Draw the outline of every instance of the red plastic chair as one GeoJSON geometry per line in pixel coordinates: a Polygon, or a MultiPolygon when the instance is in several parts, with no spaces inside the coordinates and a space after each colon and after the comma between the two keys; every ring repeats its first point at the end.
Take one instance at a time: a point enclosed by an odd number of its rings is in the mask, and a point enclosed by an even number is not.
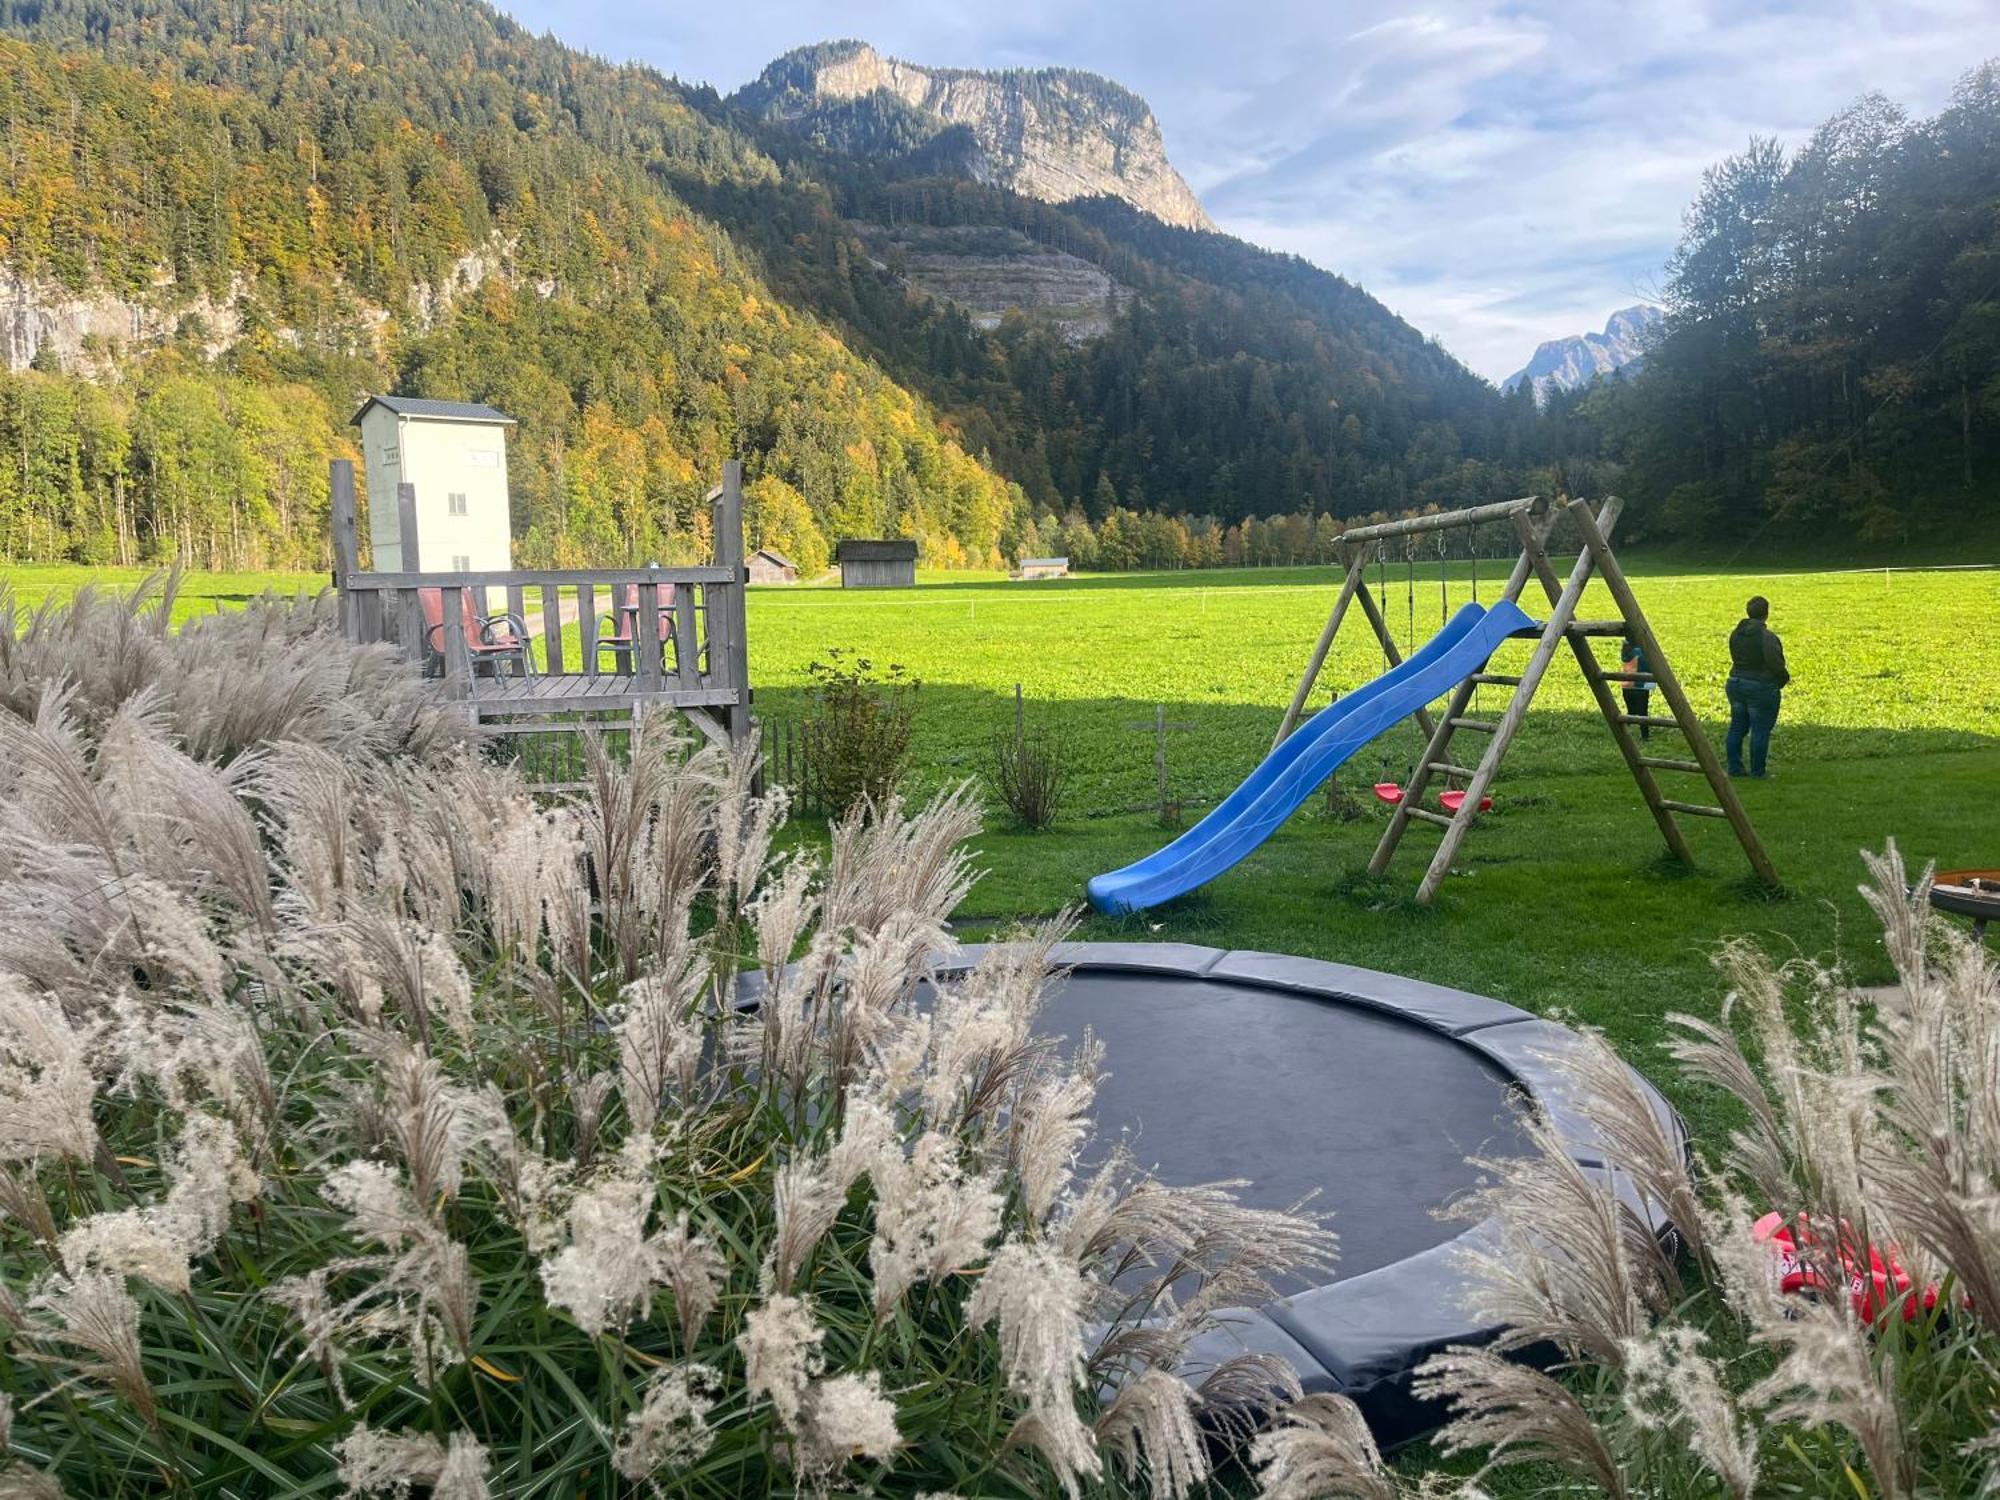
{"type": "MultiPolygon", "coordinates": [[[[518,676],[529,676],[533,669],[528,631],[522,618],[509,612],[481,616],[474,601],[479,590],[469,587],[460,590],[463,632],[475,675],[485,666],[496,676],[502,666],[511,665],[518,676]]],[[[426,668],[442,674],[445,653],[443,593],[442,588],[425,588],[417,590],[425,627],[426,668]]]]}
{"type": "MultiPolygon", "coordinates": [[[[600,658],[606,650],[615,653],[615,669],[627,673],[638,644],[642,585],[626,585],[613,611],[600,616],[597,624],[596,649],[600,658]]],[[[655,595],[656,629],[666,671],[675,668],[674,606],[675,585],[668,582],[642,586],[655,595]]]]}

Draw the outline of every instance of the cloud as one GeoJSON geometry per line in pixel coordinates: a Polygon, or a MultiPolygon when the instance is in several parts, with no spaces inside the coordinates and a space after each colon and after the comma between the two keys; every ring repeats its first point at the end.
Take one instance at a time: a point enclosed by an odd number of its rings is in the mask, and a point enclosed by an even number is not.
{"type": "Polygon", "coordinates": [[[914,61],[977,67],[1067,65],[1103,72],[1147,96],[1161,121],[1172,157],[1223,227],[1257,243],[1298,253],[1363,285],[1495,380],[1521,365],[1541,340],[1600,327],[1607,314],[1654,291],[1703,168],[1762,134],[1797,144],[1826,116],[1873,88],[1924,114],[1940,106],[1958,75],[1996,47],[1990,0],[1427,0],[1414,8],[1376,0],[1106,0],[1084,7],[1067,0],[746,0],[732,7],[634,6],[606,0],[512,0],[519,19],[610,57],[634,58],[729,91],[791,45],[852,34],[914,61]]]}

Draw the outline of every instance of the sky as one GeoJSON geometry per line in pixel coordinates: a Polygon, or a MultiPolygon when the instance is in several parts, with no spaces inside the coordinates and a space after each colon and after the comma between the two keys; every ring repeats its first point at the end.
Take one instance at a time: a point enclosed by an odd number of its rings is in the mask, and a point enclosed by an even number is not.
{"type": "Polygon", "coordinates": [[[1702,169],[1761,135],[1798,145],[1825,118],[1871,88],[1924,115],[1943,106],[1958,75],[2000,49],[2000,10],[1993,0],[1722,0],[1441,0],[1411,8],[1368,0],[749,0],[720,5],[674,0],[497,0],[522,22],[614,60],[635,60],[730,92],[792,46],[853,35],[910,62],[977,68],[1062,65],[1103,73],[1146,97],[1160,120],[1170,156],[1222,228],[1260,245],[1296,253],[1361,285],[1481,373],[1497,381],[1526,362],[1539,341],[1599,328],[1611,311],[1654,298],[1702,169]]]}

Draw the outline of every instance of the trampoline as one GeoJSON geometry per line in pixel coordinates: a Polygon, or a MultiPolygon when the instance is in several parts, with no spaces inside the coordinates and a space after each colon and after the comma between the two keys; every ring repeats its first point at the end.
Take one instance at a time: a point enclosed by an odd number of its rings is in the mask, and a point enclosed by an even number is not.
{"type": "Polygon", "coordinates": [[[1933,908],[1972,919],[1974,941],[1983,941],[1989,924],[1995,917],[2000,917],[2000,869],[1965,869],[1938,872],[1934,877],[1929,899],[1933,908]]]}
{"type": "MultiPolygon", "coordinates": [[[[1338,1269],[1329,1280],[1286,1286],[1277,1302],[1232,1311],[1190,1354],[1189,1376],[1245,1350],[1279,1354],[1292,1364],[1308,1391],[1337,1391],[1354,1399],[1385,1446],[1405,1441],[1437,1427],[1442,1415],[1411,1396],[1408,1377],[1425,1358],[1451,1344],[1487,1342],[1500,1331],[1468,1314],[1454,1245],[1492,1231],[1434,1214],[1476,1185],[1467,1155],[1504,1156],[1529,1150],[1507,1100],[1517,1090],[1534,1101],[1588,1172],[1604,1174],[1601,1146],[1588,1125],[1566,1106],[1559,1058],[1581,1039],[1568,1029],[1493,999],[1376,971],[1276,954],[1150,943],[1087,943],[1058,950],[1061,978],[1038,1028],[1076,1042],[1086,1026],[1105,1042],[1107,1072],[1094,1110],[1101,1144],[1125,1137],[1137,1159],[1172,1184],[1248,1178],[1242,1199],[1259,1207],[1287,1208],[1315,1190],[1341,1241],[1338,1269]]],[[[937,966],[941,976],[971,968],[983,950],[975,945],[937,966]]],[[[1662,1120],[1684,1142],[1686,1130],[1668,1103],[1647,1087],[1662,1120]]]]}

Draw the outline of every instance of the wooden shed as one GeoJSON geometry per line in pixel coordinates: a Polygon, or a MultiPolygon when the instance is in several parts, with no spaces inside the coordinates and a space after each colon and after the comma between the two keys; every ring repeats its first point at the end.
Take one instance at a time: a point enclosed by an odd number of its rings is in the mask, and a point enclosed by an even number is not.
{"type": "Polygon", "coordinates": [[[913,539],[884,539],[880,540],[847,540],[837,543],[836,561],[840,568],[843,588],[876,587],[914,587],[918,545],[913,539]]]}
{"type": "Polygon", "coordinates": [[[1069,561],[1067,557],[1040,557],[1036,558],[1024,558],[1020,560],[1017,576],[1022,580],[1054,579],[1069,576],[1069,561]]]}
{"type": "Polygon", "coordinates": [[[790,559],[770,548],[759,548],[747,557],[748,582],[760,584],[794,584],[798,578],[798,569],[790,559]]]}

